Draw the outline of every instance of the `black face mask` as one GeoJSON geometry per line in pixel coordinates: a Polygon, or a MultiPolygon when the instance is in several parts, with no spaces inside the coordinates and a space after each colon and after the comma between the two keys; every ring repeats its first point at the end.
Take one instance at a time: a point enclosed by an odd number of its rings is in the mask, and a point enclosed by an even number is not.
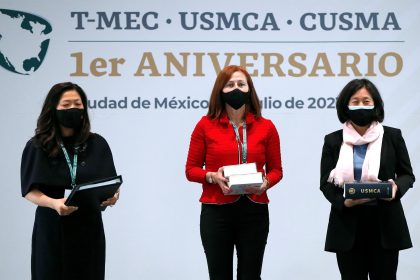
{"type": "Polygon", "coordinates": [[[82,125],[83,115],[84,109],[74,108],[69,109],[57,110],[56,111],[56,116],[59,123],[61,125],[67,128],[78,128],[82,125]]]}
{"type": "Polygon", "coordinates": [[[249,93],[244,92],[237,88],[229,92],[221,92],[221,97],[223,101],[229,105],[234,109],[237,110],[243,106],[244,104],[248,104],[249,100],[249,93]]]}
{"type": "Polygon", "coordinates": [[[361,109],[350,110],[349,108],[348,113],[348,115],[350,120],[355,124],[359,126],[365,126],[369,124],[373,121],[375,114],[375,109],[365,109],[361,108],[361,109]]]}

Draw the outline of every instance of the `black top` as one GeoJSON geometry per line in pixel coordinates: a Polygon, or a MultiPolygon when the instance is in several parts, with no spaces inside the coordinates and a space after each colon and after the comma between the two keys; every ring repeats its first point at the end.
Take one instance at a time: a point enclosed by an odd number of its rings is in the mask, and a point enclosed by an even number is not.
{"type": "MultiPolygon", "coordinates": [[[[33,280],[103,280],[105,271],[105,238],[102,220],[101,212],[81,208],[67,216],[61,216],[53,209],[46,207],[37,207],[32,237],[31,271],[33,280]]],[[[63,198],[65,188],[70,188],[71,182],[70,172],[63,153],[60,148],[58,157],[52,158],[48,157],[46,152],[37,144],[35,140],[31,139],[27,143],[22,155],[21,170],[21,186],[22,196],[24,196],[35,187],[48,196],[54,198],[63,198]]],[[[116,175],[111,151],[105,139],[97,134],[92,134],[79,150],[76,183],[78,184],[111,177],[116,175]]],[[[74,153],[74,139],[67,138],[63,141],[72,161],[74,153]]]]}
{"type": "MultiPolygon", "coordinates": [[[[21,188],[22,196],[25,196],[35,185],[47,195],[54,198],[59,198],[63,197],[65,188],[71,188],[71,181],[70,172],[65,158],[63,152],[59,149],[59,155],[54,158],[50,158],[42,148],[38,145],[36,140],[32,138],[27,144],[23,152],[21,164],[21,188]]],[[[115,176],[116,174],[111,151],[107,143],[104,138],[97,134],[92,134],[89,138],[86,143],[79,147],[78,158],[78,164],[76,178],[76,184],[79,184],[115,176]]],[[[64,138],[63,142],[70,156],[71,161],[73,161],[74,149],[74,139],[70,138],[64,138]]]]}

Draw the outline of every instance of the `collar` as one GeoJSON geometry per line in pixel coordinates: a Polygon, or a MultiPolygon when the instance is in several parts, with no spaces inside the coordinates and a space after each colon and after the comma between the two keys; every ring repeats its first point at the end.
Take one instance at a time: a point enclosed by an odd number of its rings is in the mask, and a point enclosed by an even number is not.
{"type": "MultiPolygon", "coordinates": [[[[255,117],[252,113],[248,112],[247,111],[245,119],[247,126],[255,121],[255,117]]],[[[219,119],[219,122],[223,124],[229,124],[229,120],[226,112],[224,112],[219,119]]]]}

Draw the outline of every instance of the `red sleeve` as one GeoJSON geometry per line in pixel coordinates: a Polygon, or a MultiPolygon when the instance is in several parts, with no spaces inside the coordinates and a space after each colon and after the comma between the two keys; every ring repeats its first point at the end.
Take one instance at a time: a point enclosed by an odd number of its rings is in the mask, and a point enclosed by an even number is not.
{"type": "Polygon", "coordinates": [[[280,142],[279,135],[273,123],[270,120],[270,127],[266,151],[266,176],[270,183],[269,187],[273,186],[281,180],[283,176],[282,164],[281,161],[280,142]]]}
{"type": "Polygon", "coordinates": [[[205,130],[203,122],[204,118],[198,122],[191,136],[185,172],[188,180],[194,182],[201,183],[205,183],[205,176],[207,171],[202,168],[205,164],[206,151],[205,134],[205,130]]]}

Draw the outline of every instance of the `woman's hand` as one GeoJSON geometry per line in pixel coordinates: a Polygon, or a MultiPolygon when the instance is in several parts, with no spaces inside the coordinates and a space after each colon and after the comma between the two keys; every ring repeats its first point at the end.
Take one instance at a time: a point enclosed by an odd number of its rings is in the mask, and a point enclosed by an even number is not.
{"type": "Polygon", "coordinates": [[[120,190],[118,189],[116,193],[115,193],[113,197],[109,198],[105,201],[104,200],[101,204],[101,206],[111,206],[111,207],[116,204],[116,203],[119,198],[119,196],[120,190]]]}
{"type": "Polygon", "coordinates": [[[231,191],[228,185],[227,184],[228,180],[223,176],[223,167],[220,167],[217,172],[208,172],[206,176],[206,178],[209,177],[214,184],[218,184],[222,191],[225,195],[230,193],[231,191]]]}
{"type": "Polygon", "coordinates": [[[260,187],[249,187],[245,188],[245,192],[246,191],[253,194],[260,195],[265,192],[268,188],[269,184],[269,182],[265,177],[263,183],[260,187]]]}
{"type": "Polygon", "coordinates": [[[393,179],[389,179],[388,182],[390,182],[392,185],[392,198],[386,198],[382,200],[390,201],[394,200],[397,192],[398,191],[398,187],[394,181],[393,179]]]}
{"type": "MultiPolygon", "coordinates": [[[[347,207],[352,207],[356,205],[363,204],[373,200],[374,199],[347,199],[344,201],[344,205],[347,207]]],[[[381,200],[390,201],[391,201],[395,199],[396,194],[398,190],[398,187],[392,179],[387,180],[392,184],[392,198],[384,198],[381,200]]]]}
{"type": "Polygon", "coordinates": [[[46,195],[36,188],[35,188],[29,192],[25,195],[25,198],[37,205],[43,207],[47,207],[52,209],[56,211],[61,216],[65,216],[69,215],[78,209],[78,207],[72,206],[66,206],[64,202],[68,199],[66,198],[62,198],[58,199],[52,198],[46,195]]]}
{"type": "Polygon", "coordinates": [[[345,199],[344,204],[347,207],[351,207],[362,204],[369,202],[375,199],[365,198],[363,199],[345,199]]]}
{"type": "Polygon", "coordinates": [[[53,199],[52,202],[52,206],[51,208],[57,211],[57,213],[61,216],[65,216],[69,215],[78,209],[78,207],[74,206],[67,206],[66,207],[65,202],[67,198],[62,198],[60,199],[53,199]]]}

